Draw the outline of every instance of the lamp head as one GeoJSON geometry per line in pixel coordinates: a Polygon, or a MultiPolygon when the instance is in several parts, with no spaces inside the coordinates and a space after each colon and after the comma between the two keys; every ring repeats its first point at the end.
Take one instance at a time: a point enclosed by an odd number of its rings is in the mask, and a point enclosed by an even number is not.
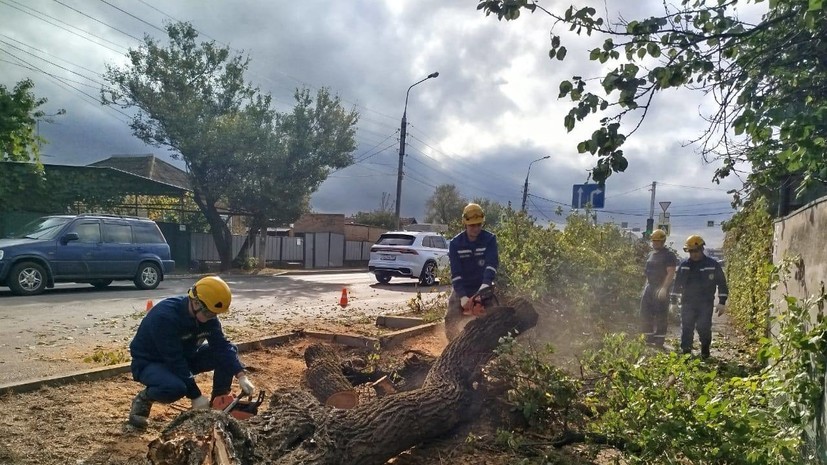
{"type": "Polygon", "coordinates": [[[427,78],[435,78],[439,76],[439,72],[435,72],[428,75],[427,78]]]}

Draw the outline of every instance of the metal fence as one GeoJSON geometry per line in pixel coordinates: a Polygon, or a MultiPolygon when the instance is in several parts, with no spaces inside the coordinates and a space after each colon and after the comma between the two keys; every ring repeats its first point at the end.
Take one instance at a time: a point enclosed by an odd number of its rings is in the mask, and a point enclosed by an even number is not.
{"type": "MultiPolygon", "coordinates": [[[[302,264],[306,268],[333,268],[356,264],[366,264],[370,257],[370,247],[374,244],[366,241],[346,241],[344,235],[335,233],[306,233],[304,237],[266,236],[263,247],[265,262],[276,262],[302,264]]],[[[190,233],[190,257],[192,261],[205,262],[221,261],[211,235],[206,233],[190,233]]],[[[246,238],[245,236],[233,235],[233,257],[238,254],[246,238]]],[[[262,246],[257,238],[250,243],[250,256],[260,256],[257,249],[262,246]]]]}

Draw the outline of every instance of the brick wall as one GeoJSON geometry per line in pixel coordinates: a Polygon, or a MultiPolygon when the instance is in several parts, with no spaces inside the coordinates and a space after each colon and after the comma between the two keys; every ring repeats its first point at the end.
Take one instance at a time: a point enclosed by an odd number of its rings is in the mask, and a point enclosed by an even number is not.
{"type": "Polygon", "coordinates": [[[344,221],[344,214],[324,214],[310,213],[304,215],[294,222],[293,233],[317,232],[329,232],[341,234],[345,234],[344,221]]]}
{"type": "Polygon", "coordinates": [[[346,240],[351,241],[359,241],[376,242],[381,234],[388,230],[374,226],[350,223],[344,225],[344,232],[346,240]]]}

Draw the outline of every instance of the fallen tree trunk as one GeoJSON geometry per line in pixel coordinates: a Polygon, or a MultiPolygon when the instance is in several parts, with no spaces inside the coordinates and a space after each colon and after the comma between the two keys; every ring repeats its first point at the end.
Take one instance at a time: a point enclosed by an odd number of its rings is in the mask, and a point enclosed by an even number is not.
{"type": "Polygon", "coordinates": [[[337,354],[328,346],[321,344],[313,344],[306,348],[304,356],[307,368],[305,375],[305,379],[311,391],[320,402],[330,406],[342,408],[349,408],[358,404],[358,396],[352,385],[343,374],[340,360],[337,354]]]}
{"type": "Polygon", "coordinates": [[[420,389],[395,394],[375,399],[348,410],[336,409],[322,405],[309,393],[296,390],[285,390],[274,393],[266,411],[243,424],[219,412],[187,412],[174,421],[161,437],[150,444],[149,459],[155,465],[214,464],[226,460],[235,465],[260,464],[287,465],[309,464],[324,465],[346,464],[361,465],[380,465],[408,448],[444,434],[468,419],[470,408],[476,392],[474,383],[481,380],[480,368],[491,359],[500,338],[514,331],[523,332],[537,324],[537,314],[528,302],[521,300],[512,307],[494,307],[489,313],[468,323],[460,336],[449,344],[433,365],[420,389]],[[221,447],[210,443],[221,440],[225,443],[221,447]]]}

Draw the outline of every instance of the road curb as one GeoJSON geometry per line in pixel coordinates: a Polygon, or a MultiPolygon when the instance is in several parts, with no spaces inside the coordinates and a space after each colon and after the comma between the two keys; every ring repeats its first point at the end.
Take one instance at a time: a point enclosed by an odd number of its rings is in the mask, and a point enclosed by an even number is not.
{"type": "MultiPolygon", "coordinates": [[[[97,381],[130,372],[130,362],[121,364],[84,370],[64,375],[58,375],[20,382],[0,385],[0,396],[9,394],[30,392],[45,387],[55,387],[78,382],[91,381],[97,381]]],[[[242,353],[287,343],[294,339],[302,337],[302,333],[298,331],[293,333],[271,336],[260,339],[236,344],[238,351],[242,353]]]]}

